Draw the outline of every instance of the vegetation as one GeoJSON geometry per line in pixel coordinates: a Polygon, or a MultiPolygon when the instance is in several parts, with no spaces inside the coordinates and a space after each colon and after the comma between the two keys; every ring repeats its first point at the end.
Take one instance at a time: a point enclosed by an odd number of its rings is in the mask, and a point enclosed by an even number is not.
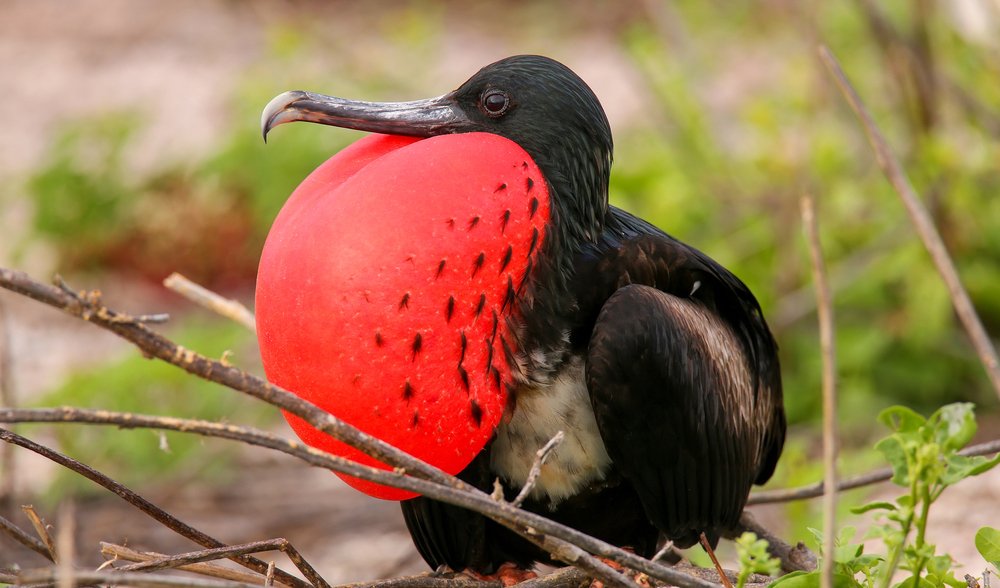
{"type": "MultiPolygon", "coordinates": [[[[744,278],[759,297],[781,345],[788,414],[793,425],[807,426],[818,419],[820,359],[807,258],[799,235],[798,196],[808,191],[818,198],[824,246],[836,299],[841,414],[855,415],[841,425],[856,452],[846,467],[861,470],[874,464],[867,415],[875,414],[892,432],[875,446],[891,465],[904,496],[858,509],[881,516],[875,528],[887,548],[881,555],[865,553],[847,526],[834,555],[843,586],[884,586],[898,567],[910,573],[906,586],[958,585],[949,555],[938,554],[924,531],[930,506],[946,487],[997,463],[957,456],[976,428],[968,401],[995,412],[996,403],[925,251],[909,229],[904,212],[876,167],[860,132],[815,60],[815,43],[826,42],[842,62],[899,152],[918,190],[925,196],[981,316],[995,339],[1000,328],[1000,92],[997,46],[968,32],[941,3],[907,1],[806,3],[741,1],[731,3],[676,2],[659,8],[605,7],[610,16],[596,28],[589,15],[562,5],[522,4],[496,17],[494,27],[518,31],[532,48],[539,37],[598,30],[613,37],[611,47],[635,70],[642,107],[617,133],[612,201],[705,251],[744,278]],[[511,24],[549,22],[543,31],[511,24]],[[919,415],[956,400],[925,419],[919,415]]],[[[375,99],[418,97],[447,89],[420,85],[410,74],[442,53],[443,12],[418,3],[390,11],[381,32],[400,57],[395,65],[377,65],[304,22],[276,25],[268,53],[233,93],[231,133],[202,161],[168,162],[137,177],[127,165],[127,153],[145,122],[133,112],[67,124],[25,186],[32,203],[32,230],[21,251],[41,244],[53,249],[61,272],[124,272],[157,281],[176,270],[214,288],[243,293],[253,284],[257,258],[271,220],[295,185],[314,167],[357,135],[304,125],[280,134],[280,145],[264,148],[257,125],[259,110],[273,94],[294,86],[375,99]],[[336,63],[316,62],[315,55],[338,55],[336,63]]],[[[183,395],[185,416],[222,419],[235,409],[206,388],[136,358],[73,377],[37,404],[69,404],[172,413],[179,407],[155,400],[183,395]],[[156,394],[153,386],[185,388],[176,394],[156,394]]],[[[161,465],[196,458],[184,441],[170,439],[173,454],[165,459],[153,443],[113,444],[132,454],[107,456],[131,464],[117,470],[170,475],[161,465]]],[[[202,351],[252,348],[249,335],[211,320],[201,328],[183,324],[175,334],[202,351]]],[[[796,435],[789,444],[775,483],[793,485],[818,478],[808,435],[796,435]]],[[[1000,564],[1000,531],[986,526],[975,535],[978,549],[993,566],[1000,564]]],[[[745,570],[767,571],[758,543],[747,538],[736,547],[745,570]]],[[[66,446],[108,447],[97,429],[59,439],[66,446]]],[[[813,522],[809,506],[789,506],[793,537],[813,522]]],[[[788,588],[817,585],[817,576],[804,574],[781,579],[788,588]]],[[[574,55],[553,55],[573,64],[574,55]]]]}
{"type": "MultiPolygon", "coordinates": [[[[913,588],[949,585],[958,588],[966,586],[966,582],[955,577],[956,562],[949,554],[938,554],[926,532],[930,508],[948,486],[985,472],[1000,463],[1000,453],[992,458],[963,456],[958,453],[972,439],[977,427],[971,403],[957,403],[943,406],[926,419],[908,408],[900,406],[889,407],[877,419],[893,431],[875,445],[893,469],[893,482],[907,491],[893,502],[877,501],[852,509],[857,514],[872,512],[881,514],[866,536],[880,539],[886,550],[884,555],[864,553],[864,544],[854,542],[855,527],[846,527],[841,531],[835,552],[822,554],[835,559],[836,586],[864,588],[898,586],[913,588]],[[893,584],[896,571],[901,568],[910,575],[898,584],[893,584]]],[[[797,572],[783,577],[772,585],[788,588],[818,587],[820,572],[797,572]]],[[[977,547],[988,562],[997,548],[995,530],[983,528],[977,536],[977,547]]],[[[822,544],[822,532],[815,531],[816,540],[822,544]]]]}

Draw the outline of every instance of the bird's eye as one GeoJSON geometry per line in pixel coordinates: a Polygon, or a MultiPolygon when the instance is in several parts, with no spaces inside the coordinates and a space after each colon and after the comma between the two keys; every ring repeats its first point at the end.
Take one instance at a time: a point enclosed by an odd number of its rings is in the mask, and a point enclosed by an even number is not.
{"type": "Polygon", "coordinates": [[[495,118],[501,116],[506,113],[510,105],[510,99],[507,93],[503,91],[494,89],[485,91],[481,99],[482,108],[488,116],[495,118]]]}

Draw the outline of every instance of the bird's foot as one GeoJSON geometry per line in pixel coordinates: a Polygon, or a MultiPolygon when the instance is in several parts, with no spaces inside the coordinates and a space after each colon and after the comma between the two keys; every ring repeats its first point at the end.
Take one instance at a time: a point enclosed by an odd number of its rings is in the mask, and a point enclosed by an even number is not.
{"type": "Polygon", "coordinates": [[[500,565],[494,573],[490,574],[482,574],[469,569],[464,570],[463,573],[469,576],[482,581],[500,581],[504,587],[510,587],[524,581],[537,578],[538,576],[535,572],[521,568],[516,563],[508,562],[500,565]]]}
{"type": "MultiPolygon", "coordinates": [[[[609,567],[619,572],[626,573],[626,568],[622,565],[612,560],[598,556],[597,559],[609,567]]],[[[601,580],[595,579],[592,580],[589,588],[604,588],[604,584],[601,580]]],[[[622,549],[631,553],[635,553],[633,549],[629,547],[622,547],[622,549]]]]}

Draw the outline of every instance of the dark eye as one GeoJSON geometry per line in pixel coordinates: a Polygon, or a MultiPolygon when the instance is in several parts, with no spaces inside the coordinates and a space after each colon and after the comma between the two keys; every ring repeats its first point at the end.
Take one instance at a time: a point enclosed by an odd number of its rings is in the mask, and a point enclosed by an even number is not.
{"type": "Polygon", "coordinates": [[[510,101],[508,94],[500,90],[492,89],[484,92],[481,101],[483,109],[488,116],[495,117],[501,116],[509,109],[510,101]]]}

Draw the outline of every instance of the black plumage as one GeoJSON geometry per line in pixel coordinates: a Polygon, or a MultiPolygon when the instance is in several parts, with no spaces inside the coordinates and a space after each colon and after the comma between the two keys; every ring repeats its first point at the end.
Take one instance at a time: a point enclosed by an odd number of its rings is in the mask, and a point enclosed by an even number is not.
{"type": "MultiPolygon", "coordinates": [[[[516,142],[530,154],[544,174],[550,198],[550,217],[536,260],[523,284],[510,284],[508,297],[517,310],[504,318],[518,338],[515,352],[503,341],[505,358],[490,359],[489,365],[508,363],[509,413],[484,451],[459,476],[488,492],[498,477],[510,499],[519,491],[535,453],[557,429],[567,429],[567,440],[557,449],[524,507],[648,557],[665,538],[686,547],[704,532],[713,543],[738,520],[751,485],[765,482],[772,474],[784,441],[785,427],[777,348],[756,300],[744,283],[709,257],[643,221],[607,203],[613,147],[610,126],[595,94],[571,70],[549,58],[517,55],[485,67],[455,91],[433,100],[396,104],[359,103],[300,92],[277,97],[264,112],[264,131],[289,120],[306,120],[370,131],[422,136],[479,131],[499,134],[516,142]]],[[[431,565],[489,573],[506,561],[526,566],[549,557],[522,538],[477,514],[420,497],[401,503],[406,523],[422,556],[431,565]]],[[[486,261],[477,259],[474,272],[486,261]]]]}

